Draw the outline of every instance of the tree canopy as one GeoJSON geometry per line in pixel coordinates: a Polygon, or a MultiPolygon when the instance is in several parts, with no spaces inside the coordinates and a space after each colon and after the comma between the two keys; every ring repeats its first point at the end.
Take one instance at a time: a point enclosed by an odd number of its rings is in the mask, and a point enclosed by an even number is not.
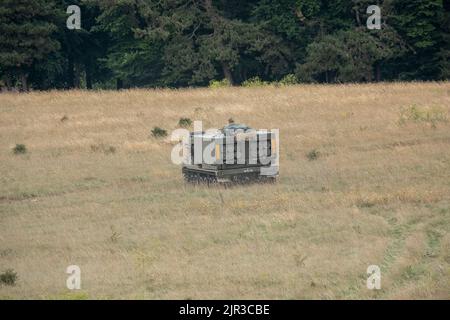
{"type": "Polygon", "coordinates": [[[362,0],[109,0],[0,0],[0,86],[10,88],[19,87],[23,89],[86,88],[173,87],[206,86],[213,80],[226,79],[228,84],[237,85],[255,77],[265,81],[278,81],[287,76],[306,82],[359,82],[409,80],[444,80],[450,78],[450,5],[448,0],[393,0],[375,1],[381,9],[381,29],[369,30],[365,23],[370,16],[366,9],[375,2],[362,0]],[[81,9],[81,30],[69,30],[66,26],[68,5],[78,5],[81,9]]]}

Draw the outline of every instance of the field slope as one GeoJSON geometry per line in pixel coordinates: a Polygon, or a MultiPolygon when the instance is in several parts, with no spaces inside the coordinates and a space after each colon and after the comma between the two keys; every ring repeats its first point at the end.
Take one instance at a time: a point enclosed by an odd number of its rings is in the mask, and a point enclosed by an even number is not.
{"type": "Polygon", "coordinates": [[[369,85],[309,86],[177,90],[133,90],[117,92],[60,91],[24,94],[0,94],[0,273],[12,268],[18,276],[15,286],[0,284],[0,298],[83,299],[247,298],[292,299],[450,298],[450,83],[398,83],[369,85]],[[183,182],[179,167],[172,164],[170,158],[172,146],[168,138],[156,139],[149,134],[154,125],[170,131],[176,128],[181,116],[203,121],[205,128],[222,127],[230,118],[256,128],[280,128],[281,177],[276,185],[250,185],[227,188],[188,185],[183,182]],[[82,290],[70,291],[66,287],[68,265],[79,265],[82,273],[82,290]],[[368,265],[379,265],[382,275],[381,290],[368,290],[366,286],[368,265]],[[26,154],[14,154],[15,144],[25,144],[26,154]]]}

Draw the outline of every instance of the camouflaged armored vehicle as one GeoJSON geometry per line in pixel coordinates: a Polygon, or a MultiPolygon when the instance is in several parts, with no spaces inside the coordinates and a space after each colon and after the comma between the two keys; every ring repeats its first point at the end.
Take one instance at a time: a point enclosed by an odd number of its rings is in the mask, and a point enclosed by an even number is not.
{"type": "Polygon", "coordinates": [[[262,181],[275,181],[279,174],[278,157],[278,132],[263,130],[254,130],[247,126],[238,124],[231,124],[226,126],[221,130],[217,130],[214,132],[191,132],[186,147],[189,158],[183,166],[182,171],[185,180],[189,182],[241,182],[257,180],[262,181]]]}

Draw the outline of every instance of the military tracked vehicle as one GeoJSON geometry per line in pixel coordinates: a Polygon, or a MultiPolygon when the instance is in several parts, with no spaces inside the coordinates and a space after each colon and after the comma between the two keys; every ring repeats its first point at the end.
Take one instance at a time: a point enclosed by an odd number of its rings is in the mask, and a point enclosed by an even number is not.
{"type": "Polygon", "coordinates": [[[275,182],[279,174],[278,157],[278,132],[262,130],[255,130],[245,125],[235,124],[231,124],[226,126],[221,130],[202,132],[191,132],[188,141],[185,146],[189,157],[182,168],[182,173],[186,181],[191,182],[221,183],[228,182],[247,182],[254,181],[275,182]]]}

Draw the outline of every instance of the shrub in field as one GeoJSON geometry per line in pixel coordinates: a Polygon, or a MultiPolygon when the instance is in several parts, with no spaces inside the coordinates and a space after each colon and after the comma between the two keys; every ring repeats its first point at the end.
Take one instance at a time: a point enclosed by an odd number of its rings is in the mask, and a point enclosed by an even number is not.
{"type": "Polygon", "coordinates": [[[293,74],[288,74],[279,81],[278,84],[284,86],[293,85],[298,84],[298,80],[296,76],[293,74]]]}
{"type": "Polygon", "coordinates": [[[415,105],[409,106],[411,107],[403,108],[400,112],[400,118],[399,123],[402,124],[406,123],[408,121],[417,122],[421,122],[430,123],[434,128],[438,122],[448,122],[448,116],[446,112],[442,109],[438,107],[426,108],[421,108],[415,105]]]}
{"type": "Polygon", "coordinates": [[[151,131],[152,136],[156,138],[165,137],[167,136],[167,132],[166,130],[159,127],[154,127],[151,131]]]}
{"type": "Polygon", "coordinates": [[[27,151],[27,149],[25,145],[23,144],[16,144],[16,145],[13,149],[13,153],[16,154],[25,154],[27,151]]]}
{"type": "Polygon", "coordinates": [[[231,86],[230,82],[226,79],[222,79],[224,80],[211,80],[209,84],[209,87],[212,88],[220,88],[227,87],[231,86]]]}
{"type": "Polygon", "coordinates": [[[257,87],[269,85],[269,82],[261,80],[258,76],[251,78],[243,82],[242,85],[244,87],[257,87]]]}
{"type": "Polygon", "coordinates": [[[64,122],[68,120],[69,119],[67,115],[65,115],[59,120],[62,122],[64,122]]]}
{"type": "Polygon", "coordinates": [[[113,146],[109,146],[104,152],[107,154],[112,154],[116,152],[116,148],[113,146]]]}
{"type": "Polygon", "coordinates": [[[312,150],[311,151],[307,153],[306,158],[307,156],[308,160],[312,161],[318,159],[320,155],[320,152],[318,150],[314,149],[312,150]]]}
{"type": "Polygon", "coordinates": [[[178,123],[179,126],[182,127],[189,127],[192,123],[191,119],[187,118],[180,118],[179,122],[178,123]]]}
{"type": "Polygon", "coordinates": [[[102,143],[99,144],[91,145],[91,151],[94,152],[102,152],[106,154],[113,154],[116,152],[116,148],[114,146],[106,145],[102,143]]]}
{"type": "Polygon", "coordinates": [[[369,200],[361,199],[357,201],[356,206],[359,208],[370,208],[375,206],[376,204],[376,203],[369,200]]]}
{"type": "Polygon", "coordinates": [[[0,274],[0,285],[4,285],[13,286],[16,284],[17,280],[18,277],[16,272],[14,270],[10,269],[7,270],[0,274]]]}

